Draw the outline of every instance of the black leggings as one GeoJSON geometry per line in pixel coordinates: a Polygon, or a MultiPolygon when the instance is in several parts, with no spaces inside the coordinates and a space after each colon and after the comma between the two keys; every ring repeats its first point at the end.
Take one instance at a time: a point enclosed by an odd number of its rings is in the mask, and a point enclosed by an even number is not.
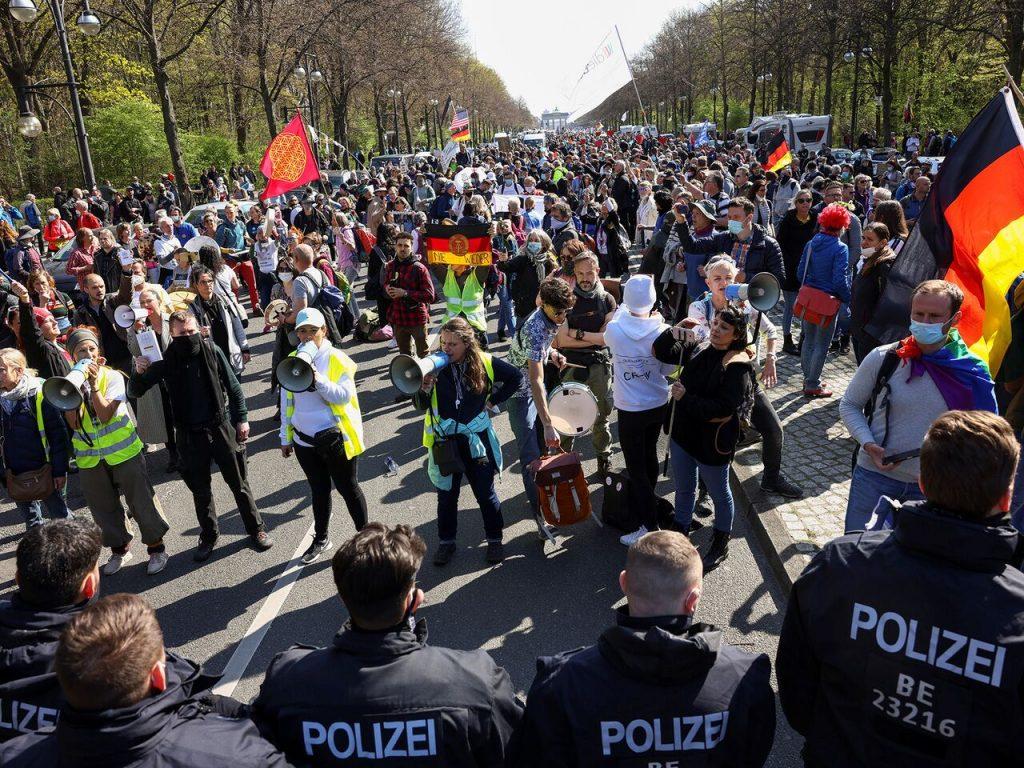
{"type": "Polygon", "coordinates": [[[619,441],[630,482],[630,500],[638,520],[650,531],[658,529],[658,498],[655,490],[659,474],[658,441],[663,425],[665,405],[643,411],[630,411],[618,410],[618,429],[619,441]]]}
{"type": "Polygon", "coordinates": [[[782,424],[767,394],[763,389],[759,388],[755,398],[751,416],[751,424],[762,434],[762,459],[764,467],[764,478],[775,480],[778,477],[781,469],[783,443],[784,437],[782,424]]]}
{"type": "Polygon", "coordinates": [[[342,445],[339,441],[329,455],[322,454],[313,448],[295,444],[294,449],[297,460],[310,485],[314,520],[314,535],[317,540],[327,538],[331,512],[331,481],[344,499],[357,532],[367,523],[367,510],[366,501],[357,479],[357,457],[347,459],[342,445]]]}

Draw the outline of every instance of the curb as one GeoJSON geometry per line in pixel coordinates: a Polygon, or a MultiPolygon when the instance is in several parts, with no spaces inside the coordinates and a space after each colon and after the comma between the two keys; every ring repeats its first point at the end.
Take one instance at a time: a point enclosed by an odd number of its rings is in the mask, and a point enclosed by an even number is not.
{"type": "Polygon", "coordinates": [[[769,497],[761,492],[759,485],[762,466],[758,460],[759,451],[739,450],[730,467],[730,482],[737,510],[743,511],[758,542],[768,555],[769,565],[784,591],[788,595],[794,583],[818,549],[811,544],[793,540],[769,497]]]}

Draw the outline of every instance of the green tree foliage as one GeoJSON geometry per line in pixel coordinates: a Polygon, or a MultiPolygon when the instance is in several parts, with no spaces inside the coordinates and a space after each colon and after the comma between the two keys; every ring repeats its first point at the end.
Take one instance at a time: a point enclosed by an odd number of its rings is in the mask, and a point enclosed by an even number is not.
{"type": "Polygon", "coordinates": [[[159,107],[150,101],[141,99],[131,99],[126,101],[112,103],[99,109],[86,121],[97,177],[107,178],[121,182],[135,176],[141,178],[150,178],[167,168],[168,154],[161,127],[161,115],[159,107]]]}

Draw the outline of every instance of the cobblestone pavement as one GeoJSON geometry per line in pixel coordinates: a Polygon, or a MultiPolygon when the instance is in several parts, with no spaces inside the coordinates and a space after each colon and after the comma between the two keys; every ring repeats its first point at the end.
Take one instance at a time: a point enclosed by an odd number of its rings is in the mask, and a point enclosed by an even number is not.
{"type": "MultiPolygon", "coordinates": [[[[757,528],[757,522],[779,556],[782,569],[776,568],[784,584],[795,579],[814,553],[825,543],[843,533],[843,523],[850,482],[853,442],[839,417],[839,400],[856,368],[852,352],[845,356],[829,354],[822,379],[835,394],[832,398],[813,400],[803,397],[799,357],[780,354],[777,365],[779,384],[768,393],[784,426],[783,473],[806,491],[803,499],[791,501],[761,492],[761,451],[759,443],[739,451],[733,464],[734,482],[741,486],[740,504],[749,504],[748,513],[757,528]]],[[[772,319],[781,328],[781,313],[775,312],[772,319]]]]}

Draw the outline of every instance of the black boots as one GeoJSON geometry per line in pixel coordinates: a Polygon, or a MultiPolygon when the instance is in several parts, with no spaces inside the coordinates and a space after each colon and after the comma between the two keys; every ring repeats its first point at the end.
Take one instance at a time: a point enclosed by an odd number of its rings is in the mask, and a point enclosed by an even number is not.
{"type": "Polygon", "coordinates": [[[783,353],[790,355],[799,355],[799,350],[793,340],[792,334],[786,334],[784,337],[783,353]]]}
{"type": "Polygon", "coordinates": [[[715,569],[727,558],[730,533],[728,532],[715,529],[711,543],[708,549],[702,558],[703,570],[705,574],[715,569]]]}

